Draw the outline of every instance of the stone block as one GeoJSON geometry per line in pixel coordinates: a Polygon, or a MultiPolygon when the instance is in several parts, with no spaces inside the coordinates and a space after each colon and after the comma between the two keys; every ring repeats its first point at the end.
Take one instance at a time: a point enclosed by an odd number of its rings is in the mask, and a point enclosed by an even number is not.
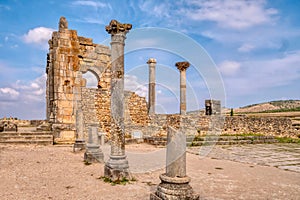
{"type": "Polygon", "coordinates": [[[62,139],[71,140],[75,140],[75,131],[61,131],[60,134],[60,138],[62,139]]]}

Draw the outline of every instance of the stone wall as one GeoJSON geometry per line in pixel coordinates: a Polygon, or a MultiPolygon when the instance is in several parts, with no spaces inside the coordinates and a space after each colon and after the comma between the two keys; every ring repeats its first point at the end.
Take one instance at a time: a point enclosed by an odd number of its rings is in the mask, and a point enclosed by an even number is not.
{"type": "MultiPolygon", "coordinates": [[[[98,81],[97,87],[104,91],[110,92],[110,79],[111,75],[110,68],[110,51],[109,47],[97,44],[94,44],[92,39],[83,37],[77,35],[77,31],[68,29],[68,25],[66,20],[63,16],[60,20],[58,31],[53,32],[52,37],[49,41],[49,52],[47,56],[47,65],[46,69],[47,77],[47,89],[46,93],[47,105],[47,119],[52,125],[52,129],[54,133],[55,142],[62,143],[73,143],[78,133],[76,121],[79,117],[75,114],[80,110],[84,111],[87,105],[82,109],[82,98],[91,100],[95,98],[95,92],[90,91],[90,92],[85,91],[86,81],[81,75],[88,71],[92,72],[96,77],[98,81]]],[[[89,123],[94,123],[96,114],[89,123]]],[[[93,108],[95,109],[92,113],[96,112],[95,102],[94,100],[93,108]]],[[[88,115],[82,117],[87,120],[90,116],[88,115]]],[[[88,112],[84,112],[84,114],[88,114],[88,112]]]]}
{"type": "Polygon", "coordinates": [[[100,129],[99,131],[101,132],[105,132],[107,134],[107,138],[110,138],[111,128],[111,103],[110,98],[111,98],[109,90],[99,89],[99,93],[96,94],[96,100],[95,104],[97,112],[97,118],[99,123],[100,129]]]}
{"type": "Polygon", "coordinates": [[[83,115],[83,138],[88,139],[88,133],[89,127],[95,125],[99,125],[99,120],[98,120],[96,103],[99,93],[98,89],[94,88],[82,88],[82,93],[81,91],[82,96],[81,107],[83,115]]]}
{"type": "Polygon", "coordinates": [[[131,137],[131,135],[135,132],[139,132],[143,134],[141,135],[146,135],[148,134],[148,130],[150,119],[148,115],[148,111],[147,104],[145,97],[138,96],[136,93],[129,91],[125,91],[125,96],[124,94],[125,102],[125,137],[131,137]]]}
{"type": "Polygon", "coordinates": [[[125,94],[125,115],[127,119],[128,122],[138,125],[148,125],[149,121],[149,119],[147,105],[146,99],[143,97],[138,96],[136,93],[128,91],[126,91],[125,94]]]}
{"type": "MultiPolygon", "coordinates": [[[[49,52],[47,56],[47,65],[46,69],[47,77],[47,89],[46,93],[47,105],[47,119],[50,123],[54,134],[55,142],[62,143],[73,143],[76,138],[87,139],[87,134],[89,126],[98,125],[98,131],[106,132],[108,140],[110,138],[111,124],[111,96],[110,92],[111,86],[111,51],[109,47],[93,43],[93,39],[78,36],[76,30],[69,30],[66,20],[62,17],[60,20],[58,31],[53,32],[51,40],[49,40],[49,52]],[[86,81],[81,75],[89,71],[94,74],[98,81],[97,88],[86,88],[86,81]]],[[[168,125],[177,128],[181,125],[186,130],[187,134],[199,134],[201,135],[219,133],[223,130],[223,134],[260,133],[267,135],[292,136],[299,134],[293,130],[291,120],[284,118],[248,117],[224,117],[219,115],[220,105],[219,101],[210,100],[205,102],[211,107],[212,111],[210,116],[206,116],[204,112],[189,112],[186,116],[181,116],[177,114],[163,115],[148,115],[147,103],[144,97],[139,96],[133,92],[125,91],[125,134],[129,137],[135,132],[139,131],[145,136],[166,136],[166,132],[168,125]]]]}
{"type": "Polygon", "coordinates": [[[148,126],[141,128],[137,126],[131,128],[131,130],[141,130],[144,136],[151,136],[166,137],[167,133],[167,126],[172,126],[177,128],[181,125],[186,132],[187,135],[196,135],[203,136],[208,134],[211,135],[215,135],[224,134],[228,135],[243,134],[254,134],[252,133],[267,135],[265,136],[296,137],[300,136],[300,131],[295,129],[292,125],[292,121],[288,118],[282,117],[257,117],[235,116],[232,117],[228,116],[214,115],[216,116],[206,116],[198,114],[188,114],[185,116],[181,116],[177,114],[172,114],[166,115],[160,114],[162,115],[155,115],[150,117],[150,121],[148,126]]]}
{"type": "Polygon", "coordinates": [[[225,124],[223,131],[224,134],[235,134],[256,133],[260,133],[265,135],[280,136],[296,136],[300,134],[300,131],[295,130],[293,126],[292,125],[292,120],[288,118],[284,117],[258,117],[236,116],[232,116],[230,117],[226,117],[225,124]]]}

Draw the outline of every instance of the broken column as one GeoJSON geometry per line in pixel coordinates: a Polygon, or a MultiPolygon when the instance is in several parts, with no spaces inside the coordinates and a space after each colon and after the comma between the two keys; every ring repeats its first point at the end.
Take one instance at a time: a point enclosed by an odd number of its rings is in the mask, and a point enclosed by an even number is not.
{"type": "Polygon", "coordinates": [[[111,81],[111,144],[111,152],[109,160],[106,163],[104,169],[104,176],[111,179],[112,181],[121,180],[124,178],[130,179],[131,178],[128,161],[125,154],[125,141],[124,118],[124,55],[124,49],[126,34],[132,28],[132,24],[122,24],[115,20],[112,20],[108,26],[106,26],[106,30],[111,36],[111,58],[112,62],[111,67],[112,72],[111,81]]]}
{"type": "Polygon", "coordinates": [[[86,163],[103,162],[104,160],[104,156],[102,151],[100,148],[100,142],[98,138],[98,129],[97,131],[98,125],[96,124],[89,127],[88,138],[88,142],[86,145],[86,151],[84,155],[84,160],[86,163]]]}
{"type": "Polygon", "coordinates": [[[194,194],[193,190],[189,183],[191,179],[186,174],[186,137],[185,133],[181,130],[176,129],[169,126],[168,128],[167,141],[166,169],[166,173],[160,175],[161,184],[160,182],[155,193],[150,194],[150,200],[193,200],[200,199],[198,195],[194,194]]]}
{"type": "Polygon", "coordinates": [[[180,72],[180,114],[186,114],[186,71],[189,66],[190,66],[189,62],[178,62],[177,61],[176,66],[180,72]]]}
{"type": "Polygon", "coordinates": [[[149,66],[149,81],[148,98],[148,114],[150,115],[155,114],[155,75],[156,59],[152,58],[150,58],[147,62],[147,63],[149,66]]]}

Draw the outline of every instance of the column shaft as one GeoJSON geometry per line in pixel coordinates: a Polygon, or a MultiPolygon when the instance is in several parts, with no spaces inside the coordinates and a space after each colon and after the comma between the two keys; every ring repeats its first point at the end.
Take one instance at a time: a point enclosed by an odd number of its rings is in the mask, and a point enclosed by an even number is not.
{"type": "Polygon", "coordinates": [[[155,114],[155,70],[156,60],[152,58],[150,58],[147,63],[149,64],[149,81],[148,98],[148,111],[149,115],[154,114],[155,114]]]}
{"type": "Polygon", "coordinates": [[[186,114],[186,71],[189,66],[190,66],[189,62],[177,62],[175,66],[177,67],[180,72],[180,114],[182,114],[182,115],[186,114]]]}
{"type": "Polygon", "coordinates": [[[125,141],[124,118],[124,61],[124,42],[126,37],[124,33],[119,33],[111,36],[111,55],[112,63],[111,70],[112,68],[111,89],[111,115],[112,119],[111,140],[111,156],[120,156],[125,155],[125,141]]]}
{"type": "Polygon", "coordinates": [[[182,70],[181,72],[180,70],[180,114],[186,114],[186,70],[182,70]]]}
{"type": "Polygon", "coordinates": [[[120,180],[124,178],[130,179],[131,177],[129,170],[129,165],[125,153],[125,138],[124,115],[125,106],[124,97],[124,48],[126,36],[126,33],[131,29],[132,25],[130,24],[122,24],[115,20],[112,20],[108,26],[106,26],[106,30],[111,36],[111,57],[112,61],[111,68],[112,72],[111,79],[111,152],[109,160],[105,164],[104,171],[104,175],[109,178],[113,181],[120,180]]]}

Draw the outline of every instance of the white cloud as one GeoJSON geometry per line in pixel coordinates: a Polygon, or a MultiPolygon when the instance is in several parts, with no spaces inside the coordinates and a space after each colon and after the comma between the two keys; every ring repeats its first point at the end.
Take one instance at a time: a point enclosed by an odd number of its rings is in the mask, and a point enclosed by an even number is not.
{"type": "Polygon", "coordinates": [[[7,87],[3,88],[0,88],[0,100],[5,101],[9,101],[13,100],[13,101],[17,99],[18,98],[20,93],[14,89],[12,88],[7,87]]]}
{"type": "Polygon", "coordinates": [[[158,17],[170,17],[169,13],[170,9],[170,8],[169,4],[165,2],[163,3],[159,3],[152,1],[144,1],[144,2],[139,4],[139,7],[142,11],[155,16],[158,17]]]}
{"type": "Polygon", "coordinates": [[[38,119],[44,118],[46,109],[45,106],[46,79],[46,74],[43,75],[33,80],[29,81],[19,81],[4,88],[0,88],[0,112],[2,115],[13,116],[24,119],[35,119],[40,118],[38,119]]]}
{"type": "Polygon", "coordinates": [[[139,83],[137,77],[133,75],[125,75],[125,80],[124,78],[125,86],[125,90],[128,90],[134,92],[140,96],[145,97],[146,97],[148,92],[148,88],[144,85],[139,83]]]}
{"type": "Polygon", "coordinates": [[[48,47],[48,41],[51,37],[53,31],[55,31],[54,29],[43,27],[36,27],[38,28],[30,29],[23,37],[23,39],[25,43],[38,45],[45,49],[48,47]]]}
{"type": "Polygon", "coordinates": [[[11,46],[9,47],[13,49],[20,47],[16,44],[15,44],[11,46]]]}
{"type": "Polygon", "coordinates": [[[244,44],[238,48],[238,51],[241,52],[249,52],[251,51],[256,47],[250,44],[244,44]]]}
{"type": "Polygon", "coordinates": [[[188,2],[189,7],[181,10],[182,13],[186,13],[186,16],[191,19],[198,21],[211,21],[216,22],[219,26],[227,28],[239,29],[243,29],[263,24],[270,23],[274,23],[274,18],[278,12],[275,8],[265,8],[266,1],[262,0],[254,1],[220,0],[216,0],[212,1],[208,0],[192,0],[188,2]]]}
{"type": "Polygon", "coordinates": [[[283,57],[270,60],[261,60],[242,62],[240,64],[240,68],[239,72],[234,76],[228,76],[223,79],[225,83],[226,89],[230,96],[232,95],[237,96],[258,94],[271,95],[276,95],[280,96],[284,91],[277,90],[279,91],[274,94],[270,91],[268,91],[271,87],[274,91],[274,89],[284,86],[288,86],[290,91],[295,91],[299,94],[299,85],[292,84],[296,81],[300,80],[300,51],[296,52],[291,52],[287,54],[283,57]]]}
{"type": "Polygon", "coordinates": [[[20,103],[25,102],[25,103],[36,102],[44,102],[45,97],[46,85],[46,74],[43,75],[29,82],[23,82],[19,80],[12,86],[15,90],[19,92],[20,96],[20,103]]]}
{"type": "Polygon", "coordinates": [[[220,72],[224,75],[231,76],[236,74],[239,70],[241,66],[242,65],[238,62],[234,61],[230,61],[226,60],[219,64],[219,68],[220,72]]]}
{"type": "Polygon", "coordinates": [[[103,8],[108,7],[108,4],[102,3],[103,2],[89,1],[76,1],[72,3],[73,5],[84,6],[90,6],[96,8],[103,8]]]}

